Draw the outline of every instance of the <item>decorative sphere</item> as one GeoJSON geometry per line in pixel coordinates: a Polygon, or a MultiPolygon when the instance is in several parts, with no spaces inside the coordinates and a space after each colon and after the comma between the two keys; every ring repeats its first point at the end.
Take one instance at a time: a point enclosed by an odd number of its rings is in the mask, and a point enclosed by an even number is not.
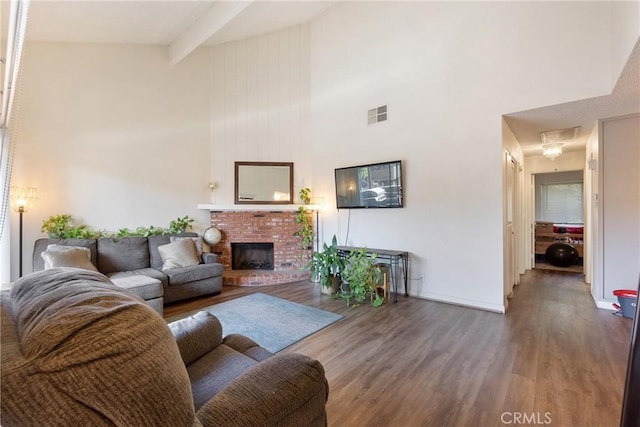
{"type": "Polygon", "coordinates": [[[579,257],[578,250],[577,252],[576,248],[568,244],[562,243],[554,243],[548,247],[545,253],[545,256],[548,262],[555,266],[560,267],[567,267],[572,265],[576,263],[579,257]]]}
{"type": "Polygon", "coordinates": [[[215,245],[221,241],[222,236],[220,230],[213,226],[208,228],[203,232],[203,240],[210,246],[211,246],[215,245]]]}

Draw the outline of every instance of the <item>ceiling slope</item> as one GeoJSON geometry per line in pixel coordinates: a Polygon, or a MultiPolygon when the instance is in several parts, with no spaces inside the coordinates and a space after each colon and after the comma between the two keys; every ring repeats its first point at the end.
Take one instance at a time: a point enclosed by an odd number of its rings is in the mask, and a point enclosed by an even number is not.
{"type": "Polygon", "coordinates": [[[640,39],[638,39],[632,52],[612,93],[608,95],[529,110],[505,115],[505,120],[515,135],[525,155],[541,155],[542,149],[539,133],[544,131],[568,128],[578,126],[582,127],[577,138],[563,144],[564,151],[575,151],[584,149],[589,136],[600,119],[623,116],[640,112],[640,39]]]}

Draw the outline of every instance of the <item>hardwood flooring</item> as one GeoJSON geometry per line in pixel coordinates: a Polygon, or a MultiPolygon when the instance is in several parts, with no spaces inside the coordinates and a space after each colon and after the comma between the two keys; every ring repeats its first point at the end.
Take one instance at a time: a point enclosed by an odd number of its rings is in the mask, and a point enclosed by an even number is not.
{"type": "Polygon", "coordinates": [[[329,426],[489,426],[522,425],[581,426],[618,426],[619,422],[632,321],[596,308],[581,274],[534,270],[524,275],[521,284],[515,288],[508,313],[504,315],[401,296],[397,304],[387,303],[378,309],[367,305],[347,309],[344,302],[319,293],[318,285],[306,282],[255,288],[243,287],[237,288],[225,287],[221,295],[165,306],[165,318],[254,292],[262,292],[344,315],[343,319],[284,350],[300,352],[323,362],[330,387],[327,411],[329,426]]]}
{"type": "Polygon", "coordinates": [[[535,265],[535,269],[553,270],[560,271],[579,273],[583,273],[584,270],[583,265],[572,265],[568,267],[558,267],[548,263],[536,261],[535,265]]]}

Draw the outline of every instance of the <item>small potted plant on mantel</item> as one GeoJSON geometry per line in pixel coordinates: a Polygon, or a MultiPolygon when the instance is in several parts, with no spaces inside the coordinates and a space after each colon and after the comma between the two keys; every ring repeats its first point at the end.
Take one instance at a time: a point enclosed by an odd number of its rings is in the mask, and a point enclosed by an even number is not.
{"type": "Polygon", "coordinates": [[[311,273],[316,277],[319,277],[321,285],[321,292],[329,294],[335,294],[340,289],[340,273],[344,267],[344,259],[340,254],[337,248],[337,237],[334,235],[330,246],[323,242],[323,252],[313,252],[310,264],[311,273]]]}

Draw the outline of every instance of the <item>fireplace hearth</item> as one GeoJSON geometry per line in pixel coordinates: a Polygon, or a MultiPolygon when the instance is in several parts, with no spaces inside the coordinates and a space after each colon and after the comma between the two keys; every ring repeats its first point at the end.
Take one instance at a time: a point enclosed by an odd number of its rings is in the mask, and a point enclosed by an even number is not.
{"type": "Polygon", "coordinates": [[[274,270],[274,243],[231,243],[232,261],[232,270],[274,270]]]}

